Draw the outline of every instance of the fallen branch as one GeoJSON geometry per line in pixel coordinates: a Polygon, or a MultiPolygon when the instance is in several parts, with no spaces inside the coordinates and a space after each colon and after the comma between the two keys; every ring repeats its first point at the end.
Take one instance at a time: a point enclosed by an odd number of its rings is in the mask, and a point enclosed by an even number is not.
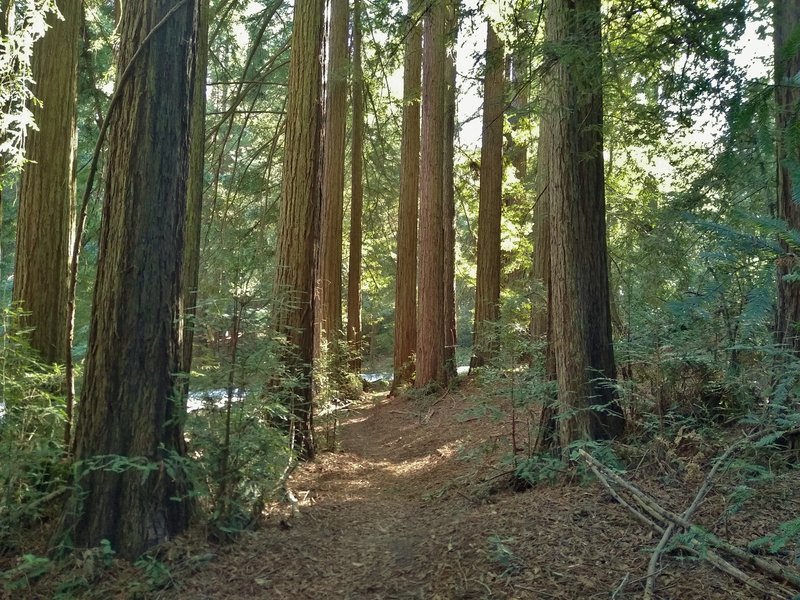
{"type": "MultiPolygon", "coordinates": [[[[642,521],[664,535],[669,528],[683,527],[689,533],[700,533],[697,528],[686,518],[660,506],[657,502],[638,488],[615,473],[583,450],[579,450],[580,454],[607,490],[612,489],[610,481],[626,490],[642,510],[635,509],[617,493],[612,491],[612,496],[642,521]],[[642,511],[646,512],[650,517],[645,516],[642,511]]],[[[756,556],[708,532],[702,531],[703,540],[718,550],[746,563],[771,576],[775,579],[789,584],[796,589],[800,589],[800,574],[794,570],[774,562],[756,556]]],[[[680,547],[708,560],[711,564],[749,586],[769,596],[783,598],[792,597],[791,593],[784,589],[769,589],[715,553],[705,548],[696,538],[688,544],[681,544],[680,547]]],[[[708,477],[689,508],[696,509],[711,483],[708,477]]],[[[717,464],[723,464],[721,459],[717,464]]]]}
{"type": "MultiPolygon", "coordinates": [[[[665,549],[677,526],[677,522],[672,521],[664,532],[650,559],[648,567],[647,576],[643,600],[652,600],[654,594],[658,563],[665,549]]],[[[728,448],[716,461],[697,492],[690,506],[684,511],[682,518],[688,522],[710,489],[714,477],[720,466],[725,463],[732,453],[742,445],[742,441],[739,441],[728,448]]]]}

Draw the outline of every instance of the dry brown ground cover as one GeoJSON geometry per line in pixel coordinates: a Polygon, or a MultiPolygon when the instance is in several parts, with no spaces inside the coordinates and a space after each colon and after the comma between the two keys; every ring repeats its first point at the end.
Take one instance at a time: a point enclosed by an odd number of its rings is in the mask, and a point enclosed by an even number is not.
{"type": "MultiPolygon", "coordinates": [[[[299,501],[300,514],[292,518],[288,505],[274,505],[264,526],[224,546],[207,543],[199,530],[163,548],[160,558],[171,571],[169,586],[159,591],[141,591],[142,572],[121,563],[93,586],[92,596],[100,598],[228,599],[233,598],[288,599],[576,599],[641,597],[648,560],[659,539],[613,501],[596,481],[580,481],[578,475],[565,475],[558,483],[540,485],[521,494],[508,489],[502,458],[510,449],[510,420],[466,415],[479,389],[450,392],[443,397],[411,400],[373,396],[347,414],[340,432],[340,451],[321,454],[316,461],[298,468],[289,485],[299,501]]],[[[680,512],[689,503],[715,450],[684,431],[679,439],[665,440],[662,453],[657,444],[638,456],[626,476],[656,496],[664,506],[680,512]]],[[[777,524],[800,514],[797,477],[789,473],[763,488],[738,514],[723,519],[728,495],[714,490],[695,519],[739,544],[771,532],[777,524]]],[[[700,561],[671,554],[661,563],[656,598],[677,600],[755,598],[752,592],[700,561]]],[[[41,584],[29,597],[48,597],[41,584]]]]}

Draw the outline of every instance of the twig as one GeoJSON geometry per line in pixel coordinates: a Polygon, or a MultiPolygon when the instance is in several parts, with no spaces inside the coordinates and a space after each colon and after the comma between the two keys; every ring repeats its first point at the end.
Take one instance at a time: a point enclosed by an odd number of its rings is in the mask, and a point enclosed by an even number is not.
{"type": "MultiPolygon", "coordinates": [[[[687,519],[662,507],[635,486],[625,480],[581,449],[579,453],[589,465],[596,474],[602,474],[601,480],[610,479],[628,491],[639,506],[658,521],[683,527],[689,532],[697,529],[687,519]]],[[[800,575],[794,570],[774,562],[753,555],[709,532],[703,532],[703,539],[716,549],[728,553],[733,557],[759,569],[779,581],[787,583],[796,589],[800,589],[800,575]]],[[[707,558],[713,565],[763,593],[782,598],[792,596],[782,588],[780,592],[769,590],[751,577],[743,573],[714,552],[703,548],[698,540],[693,540],[690,545],[684,544],[680,546],[703,558],[707,558]]],[[[630,508],[630,504],[623,502],[634,514],[641,518],[641,513],[630,508]]],[[[619,499],[619,494],[613,494],[615,499],[619,499]]],[[[607,490],[611,485],[606,481],[607,490]]]]}
{"type": "MultiPolygon", "coordinates": [[[[671,522],[663,534],[659,542],[651,556],[648,567],[646,583],[643,600],[652,600],[654,594],[658,563],[663,552],[676,528],[676,522],[671,522]]],[[[712,468],[704,480],[690,505],[685,511],[682,516],[688,522],[696,510],[709,491],[711,484],[716,473],[720,466],[729,458],[732,453],[742,445],[743,441],[741,440],[728,448],[715,462],[712,468]]]]}

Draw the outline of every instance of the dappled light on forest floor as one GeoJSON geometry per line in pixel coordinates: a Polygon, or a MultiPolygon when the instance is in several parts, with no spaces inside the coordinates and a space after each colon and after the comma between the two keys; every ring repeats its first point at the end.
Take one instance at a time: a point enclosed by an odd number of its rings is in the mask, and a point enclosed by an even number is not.
{"type": "MultiPolygon", "coordinates": [[[[265,523],[257,530],[244,532],[227,545],[212,545],[201,527],[166,545],[157,555],[170,577],[163,586],[137,598],[216,600],[235,598],[297,599],[556,599],[641,597],[648,560],[659,538],[610,497],[597,481],[585,479],[576,471],[518,494],[509,488],[510,418],[463,417],[479,398],[481,390],[469,387],[439,398],[403,399],[372,396],[348,412],[340,430],[340,448],[297,468],[288,485],[300,508],[296,515],[285,502],[267,506],[265,523]]],[[[788,473],[758,491],[739,513],[728,510],[733,481],[726,483],[727,489],[712,492],[695,517],[700,524],[740,545],[767,534],[790,514],[800,514],[797,478],[788,473]]],[[[739,583],[702,562],[671,553],[664,559],[658,581],[658,598],[676,600],[753,598],[739,583]]],[[[660,469],[657,446],[629,463],[634,464],[625,475],[671,510],[681,511],[697,487],[697,472],[660,469]]],[[[94,585],[92,598],[132,597],[129,590],[141,585],[142,571],[122,562],[113,576],[94,585]]],[[[694,465],[701,448],[681,433],[672,449],[694,465]]],[[[620,455],[635,448],[619,446],[620,455]]]]}

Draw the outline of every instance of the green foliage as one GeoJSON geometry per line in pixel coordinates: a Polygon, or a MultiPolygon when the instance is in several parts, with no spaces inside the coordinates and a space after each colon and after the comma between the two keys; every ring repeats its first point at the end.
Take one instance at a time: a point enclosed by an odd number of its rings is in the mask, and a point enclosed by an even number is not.
{"type": "Polygon", "coordinates": [[[16,566],[0,575],[6,592],[17,592],[27,589],[37,579],[50,572],[52,565],[51,561],[47,558],[38,556],[31,554],[24,554],[20,558],[16,566]]]}
{"type": "Polygon", "coordinates": [[[64,376],[58,368],[43,364],[26,342],[25,333],[12,328],[19,314],[5,309],[2,313],[2,329],[0,333],[0,456],[5,457],[0,463],[0,551],[17,545],[26,528],[37,521],[49,507],[48,503],[66,490],[70,467],[63,459],[64,398],[59,394],[64,376]]]}
{"type": "Polygon", "coordinates": [[[750,548],[755,549],[765,548],[769,552],[774,554],[780,552],[790,545],[800,548],[800,518],[796,518],[780,524],[775,532],[752,541],[749,545],[750,548]]]}

